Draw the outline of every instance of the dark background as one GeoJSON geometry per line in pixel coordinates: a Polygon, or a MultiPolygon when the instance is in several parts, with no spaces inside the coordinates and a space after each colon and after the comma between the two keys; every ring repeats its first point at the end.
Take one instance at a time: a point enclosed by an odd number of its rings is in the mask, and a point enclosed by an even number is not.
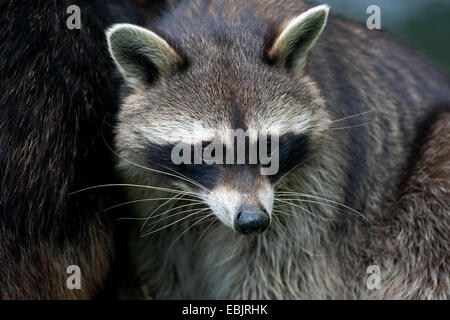
{"type": "Polygon", "coordinates": [[[367,19],[371,14],[366,13],[368,5],[379,5],[381,13],[381,28],[391,31],[404,41],[420,50],[426,55],[443,66],[450,72],[450,0],[325,0],[313,0],[313,4],[318,4],[325,3],[331,6],[331,12],[340,13],[348,17],[361,21],[365,24],[367,19]]]}

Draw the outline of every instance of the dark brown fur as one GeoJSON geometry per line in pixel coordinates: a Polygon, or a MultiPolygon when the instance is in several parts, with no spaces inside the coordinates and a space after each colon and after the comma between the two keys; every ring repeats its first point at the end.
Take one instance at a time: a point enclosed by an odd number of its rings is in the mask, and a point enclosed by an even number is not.
{"type": "Polygon", "coordinates": [[[76,3],[81,9],[82,30],[70,30],[66,27],[67,9],[74,1],[0,1],[0,151],[0,299],[86,299],[98,295],[110,273],[113,254],[112,225],[101,211],[111,196],[111,191],[94,191],[70,196],[69,193],[85,187],[114,181],[110,153],[104,142],[110,143],[112,116],[116,110],[118,81],[113,74],[113,67],[107,55],[103,29],[112,23],[120,21],[142,22],[137,9],[119,1],[80,1],[76,3]],[[67,275],[66,270],[69,265],[77,265],[81,268],[82,290],[69,290],[66,286],[67,275]]]}

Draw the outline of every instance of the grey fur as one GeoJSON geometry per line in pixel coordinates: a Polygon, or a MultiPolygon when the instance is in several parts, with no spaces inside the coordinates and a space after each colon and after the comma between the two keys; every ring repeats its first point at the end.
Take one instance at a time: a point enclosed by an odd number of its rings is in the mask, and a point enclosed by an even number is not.
{"type": "MultiPolygon", "coordinates": [[[[152,30],[171,44],[177,53],[189,61],[188,69],[163,76],[155,83],[145,88],[132,86],[124,93],[116,134],[116,149],[119,155],[118,169],[125,182],[149,186],[168,186],[166,177],[147,167],[147,148],[151,145],[165,145],[169,135],[212,135],[214,130],[235,125],[237,116],[245,126],[258,129],[274,126],[287,132],[306,133],[311,137],[311,150],[306,160],[294,171],[281,180],[281,191],[308,194],[293,206],[267,197],[272,217],[271,226],[262,235],[243,237],[227,227],[229,218],[208,197],[208,193],[180,180],[170,186],[198,194],[221,222],[212,220],[196,215],[174,224],[183,214],[156,223],[153,230],[165,228],[141,239],[137,224],[130,228],[129,237],[130,283],[140,288],[137,293],[121,288],[123,297],[135,296],[157,298],[274,299],[449,298],[449,191],[448,140],[442,140],[443,148],[436,148],[436,139],[448,133],[448,117],[440,116],[448,107],[437,107],[450,101],[450,78],[415,51],[399,43],[390,34],[366,30],[361,26],[338,16],[330,15],[327,26],[309,55],[307,64],[301,73],[270,64],[270,50],[289,18],[308,9],[302,1],[235,1],[182,2],[156,23],[152,30]],[[381,290],[369,290],[366,285],[368,266],[374,264],[381,268],[381,290]],[[206,221],[213,223],[205,236],[206,221]],[[419,184],[427,193],[416,191],[419,184]],[[200,123],[200,127],[193,130],[193,123],[200,123]]],[[[251,186],[241,184],[239,174],[232,167],[220,181],[221,190],[237,190],[238,195],[259,195],[274,188],[265,178],[253,176],[251,186]]],[[[130,200],[171,197],[168,193],[142,188],[129,188],[130,200]]],[[[136,204],[133,213],[143,219],[163,202],[149,201],[136,204]]],[[[179,201],[173,207],[189,203],[179,201]]]]}

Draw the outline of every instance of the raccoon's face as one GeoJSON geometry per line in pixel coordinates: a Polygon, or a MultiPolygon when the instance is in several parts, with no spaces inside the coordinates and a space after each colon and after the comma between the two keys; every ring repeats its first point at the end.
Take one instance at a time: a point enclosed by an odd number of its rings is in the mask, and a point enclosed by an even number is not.
{"type": "Polygon", "coordinates": [[[219,220],[236,231],[245,234],[260,232],[267,228],[271,219],[274,200],[274,187],[286,174],[300,166],[314,150],[323,131],[328,127],[329,121],[318,91],[303,70],[305,66],[307,53],[315,42],[325,25],[329,7],[318,6],[281,25],[270,46],[264,45],[264,39],[258,39],[243,30],[230,29],[234,40],[217,40],[213,34],[183,39],[176,50],[161,37],[146,29],[134,25],[119,24],[108,30],[107,35],[110,52],[131,91],[123,98],[116,134],[116,147],[121,159],[120,166],[126,168],[128,178],[135,176],[149,184],[159,181],[159,185],[172,184],[183,190],[199,195],[219,220]],[[138,175],[129,172],[137,171],[136,165],[152,169],[138,175]]]}

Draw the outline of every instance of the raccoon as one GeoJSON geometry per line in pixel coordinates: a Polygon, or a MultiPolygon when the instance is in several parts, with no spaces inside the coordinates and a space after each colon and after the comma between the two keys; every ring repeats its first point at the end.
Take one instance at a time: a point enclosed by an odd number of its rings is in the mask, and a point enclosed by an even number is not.
{"type": "Polygon", "coordinates": [[[120,297],[178,299],[406,299],[449,298],[449,181],[448,115],[450,96],[450,77],[424,57],[385,31],[367,30],[360,24],[330,13],[327,4],[310,8],[306,1],[240,1],[180,1],[147,28],[126,24],[113,25],[107,32],[108,50],[125,81],[115,133],[115,149],[118,173],[127,189],[131,211],[123,210],[124,218],[134,219],[127,230],[128,262],[126,285],[118,288],[120,297]],[[245,161],[249,158],[250,144],[257,145],[263,154],[277,154],[279,162],[276,174],[262,175],[263,163],[206,161],[211,142],[219,141],[224,148],[213,148],[227,154],[235,149],[237,139],[230,129],[248,132],[266,132],[269,137],[262,142],[252,133],[245,137],[245,161]],[[200,150],[201,163],[174,163],[173,152],[181,144],[186,147],[182,153],[200,150]],[[370,270],[377,270],[375,283],[370,270]]]}
{"type": "Polygon", "coordinates": [[[113,222],[101,211],[120,196],[120,192],[105,189],[73,195],[69,193],[85,187],[114,181],[114,163],[104,141],[112,141],[112,128],[105,123],[111,123],[118,107],[117,98],[120,82],[113,76],[115,69],[107,51],[104,30],[111,24],[120,22],[145,23],[147,17],[140,8],[123,1],[77,1],[81,14],[81,30],[67,28],[67,9],[75,2],[68,0],[54,1],[0,1],[0,112],[0,299],[87,299],[109,295],[105,291],[114,261],[113,222]],[[71,274],[66,271],[72,264],[81,268],[81,290],[70,290],[66,284],[71,274]]]}

